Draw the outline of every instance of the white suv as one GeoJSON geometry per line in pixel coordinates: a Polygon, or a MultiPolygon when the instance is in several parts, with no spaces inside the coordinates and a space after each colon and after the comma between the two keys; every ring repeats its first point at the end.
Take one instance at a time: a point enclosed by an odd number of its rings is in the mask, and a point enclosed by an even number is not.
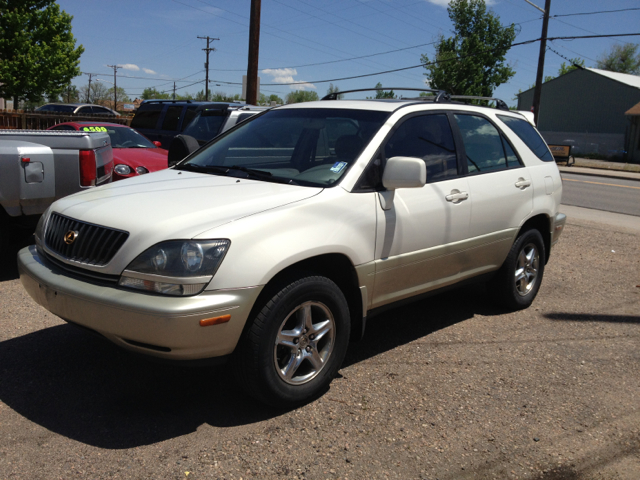
{"type": "Polygon", "coordinates": [[[242,386],[252,395],[270,404],[293,405],[310,400],[325,390],[341,366],[349,341],[363,336],[366,318],[384,306],[471,279],[491,281],[490,289],[509,309],[527,308],[537,295],[549,255],[564,226],[565,216],[558,212],[562,187],[559,172],[543,139],[524,116],[504,109],[465,105],[442,93],[420,100],[329,100],[278,107],[248,119],[170,169],[119,182],[57,200],[42,217],[36,232],[36,245],[19,251],[20,280],[35,301],[66,321],[92,329],[125,349],[174,360],[230,359],[242,386]]]}

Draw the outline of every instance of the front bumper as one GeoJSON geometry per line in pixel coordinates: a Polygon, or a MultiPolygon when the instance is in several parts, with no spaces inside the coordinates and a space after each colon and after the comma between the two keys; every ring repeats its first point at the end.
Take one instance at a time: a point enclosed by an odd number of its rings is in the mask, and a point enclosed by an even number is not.
{"type": "Polygon", "coordinates": [[[567,216],[561,213],[557,213],[555,217],[552,225],[551,236],[551,247],[555,246],[564,228],[566,221],[567,216]]]}
{"type": "Polygon", "coordinates": [[[173,360],[189,360],[210,358],[230,354],[234,350],[250,312],[261,290],[261,286],[229,290],[206,291],[199,295],[191,297],[172,297],[149,294],[91,282],[73,276],[52,264],[40,255],[34,245],[18,251],[18,265],[21,282],[32,298],[46,309],[65,320],[94,330],[123,348],[145,354],[173,360]],[[228,314],[232,319],[226,323],[203,327],[199,325],[200,320],[228,314]]]}

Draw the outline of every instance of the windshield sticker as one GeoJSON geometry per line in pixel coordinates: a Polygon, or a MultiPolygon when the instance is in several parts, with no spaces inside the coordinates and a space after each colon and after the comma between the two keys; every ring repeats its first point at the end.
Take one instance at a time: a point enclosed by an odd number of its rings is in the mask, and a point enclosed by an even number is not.
{"type": "Polygon", "coordinates": [[[330,171],[334,172],[335,173],[340,173],[347,165],[347,163],[345,162],[337,162],[331,167],[330,171]]]}
{"type": "Polygon", "coordinates": [[[107,128],[105,127],[95,126],[91,126],[89,127],[83,127],[82,131],[83,130],[85,132],[107,132],[107,128]]]}

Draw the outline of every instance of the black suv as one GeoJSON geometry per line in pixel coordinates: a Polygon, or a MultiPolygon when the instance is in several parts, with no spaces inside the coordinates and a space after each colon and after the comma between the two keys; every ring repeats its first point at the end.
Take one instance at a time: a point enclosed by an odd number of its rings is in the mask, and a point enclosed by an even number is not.
{"type": "Polygon", "coordinates": [[[152,141],[160,141],[163,149],[169,149],[175,137],[180,134],[193,137],[200,146],[206,143],[219,134],[227,130],[236,124],[253,115],[268,108],[252,106],[239,103],[209,102],[197,102],[186,100],[146,100],[139,106],[130,126],[144,135],[152,141]]]}

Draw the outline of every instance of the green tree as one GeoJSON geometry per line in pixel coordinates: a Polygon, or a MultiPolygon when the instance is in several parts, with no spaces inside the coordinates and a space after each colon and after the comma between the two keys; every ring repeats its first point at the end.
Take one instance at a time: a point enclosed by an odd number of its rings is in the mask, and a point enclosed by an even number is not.
{"type": "Polygon", "coordinates": [[[436,48],[435,59],[430,59],[425,53],[420,58],[425,65],[426,73],[431,88],[445,90],[452,94],[462,95],[491,96],[496,87],[507,81],[515,74],[514,70],[505,63],[506,54],[515,38],[515,24],[505,27],[501,24],[498,16],[488,11],[484,0],[453,0],[449,3],[448,12],[454,26],[455,36],[447,38],[441,35],[436,48]]]}
{"type": "Polygon", "coordinates": [[[113,92],[111,92],[111,96],[109,98],[109,90],[104,83],[93,81],[89,90],[88,84],[79,88],[79,96],[79,101],[88,103],[99,104],[108,99],[113,99],[113,92]]]}
{"type": "Polygon", "coordinates": [[[76,41],[71,32],[71,21],[73,17],[64,11],[52,0],[0,0],[0,88],[0,97],[13,97],[16,104],[21,99],[36,101],[45,96],[59,95],[70,83],[72,78],[80,75],[79,60],[84,48],[80,44],[76,49],[76,41]]]}
{"type": "MultiPolygon", "coordinates": [[[[373,98],[378,99],[392,99],[397,98],[393,90],[387,91],[382,90],[378,90],[373,98]]],[[[379,82],[378,82],[375,87],[377,89],[381,89],[383,85],[379,82]]]]}
{"type": "MultiPolygon", "coordinates": [[[[331,82],[330,85],[327,91],[327,95],[334,93],[338,93],[340,90],[338,86],[336,85],[335,87],[331,82]]],[[[341,94],[337,94],[337,99],[343,99],[345,95],[341,94]]]]}
{"type": "MultiPolygon", "coordinates": [[[[125,90],[121,87],[117,87],[117,99],[118,103],[123,102],[130,102],[131,100],[129,96],[127,95],[125,90]]],[[[106,100],[113,100],[114,96],[114,89],[113,87],[109,89],[108,88],[106,100]]]]}
{"type": "Polygon", "coordinates": [[[640,75],[640,53],[637,53],[639,45],[627,43],[623,45],[614,45],[609,52],[599,57],[596,64],[596,68],[616,72],[636,75],[640,75]]]}
{"type": "Polygon", "coordinates": [[[143,90],[141,97],[143,100],[158,99],[170,99],[172,95],[168,93],[158,91],[155,87],[148,87],[143,90]]]}
{"type": "Polygon", "coordinates": [[[585,68],[585,60],[581,58],[578,57],[570,59],[567,65],[564,61],[561,65],[558,72],[558,76],[560,76],[570,72],[574,70],[580,69],[580,67],[585,68]]]}
{"type": "Polygon", "coordinates": [[[285,101],[287,104],[296,103],[306,102],[319,100],[318,94],[314,91],[296,90],[298,91],[293,91],[287,94],[285,101]]]}

